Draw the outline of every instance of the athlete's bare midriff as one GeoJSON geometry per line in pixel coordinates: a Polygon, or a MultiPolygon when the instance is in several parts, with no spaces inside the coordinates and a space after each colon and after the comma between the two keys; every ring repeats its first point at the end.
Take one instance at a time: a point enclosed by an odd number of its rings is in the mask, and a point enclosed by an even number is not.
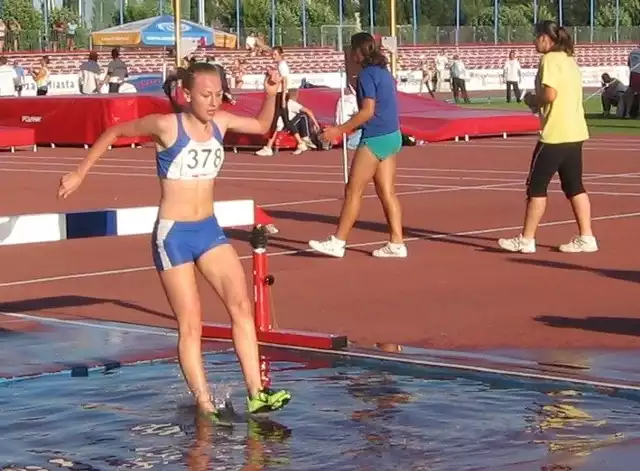
{"type": "Polygon", "coordinates": [[[161,198],[159,208],[159,218],[177,221],[196,221],[204,219],[213,215],[214,191],[215,179],[203,180],[174,180],[160,179],[161,189],[161,198]]]}

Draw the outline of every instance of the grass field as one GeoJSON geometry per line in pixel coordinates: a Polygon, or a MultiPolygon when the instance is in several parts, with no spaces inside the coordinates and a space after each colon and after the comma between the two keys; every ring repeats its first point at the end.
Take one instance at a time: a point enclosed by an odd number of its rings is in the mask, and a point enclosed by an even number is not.
{"type": "MultiPolygon", "coordinates": [[[[610,134],[612,133],[626,135],[640,136],[640,119],[623,119],[614,117],[608,118],[603,118],[600,97],[598,95],[586,100],[584,104],[590,131],[594,134],[610,134]]],[[[472,98],[472,103],[467,105],[461,105],[467,107],[501,109],[528,109],[524,104],[515,102],[509,103],[502,97],[498,98],[472,98]]],[[[585,93],[585,98],[589,98],[589,94],[585,93]]]]}

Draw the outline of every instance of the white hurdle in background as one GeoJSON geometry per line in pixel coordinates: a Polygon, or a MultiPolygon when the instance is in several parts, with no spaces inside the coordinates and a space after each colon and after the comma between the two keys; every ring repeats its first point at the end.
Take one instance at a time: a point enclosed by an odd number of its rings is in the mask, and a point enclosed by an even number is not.
{"type": "MultiPolygon", "coordinates": [[[[18,215],[0,216],[0,246],[33,243],[52,242],[70,239],[111,236],[151,234],[158,214],[158,206],[142,207],[109,209],[63,213],[24,214],[18,215]]],[[[233,201],[219,201],[214,204],[214,212],[222,228],[254,226],[255,220],[255,208],[253,200],[237,200],[233,201]]]]}

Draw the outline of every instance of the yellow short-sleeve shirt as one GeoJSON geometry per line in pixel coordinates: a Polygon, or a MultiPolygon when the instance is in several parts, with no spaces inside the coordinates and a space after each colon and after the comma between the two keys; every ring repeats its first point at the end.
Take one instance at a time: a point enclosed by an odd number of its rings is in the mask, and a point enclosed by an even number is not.
{"type": "Polygon", "coordinates": [[[583,93],[581,72],[575,59],[564,52],[553,52],[545,53],[541,59],[536,78],[536,93],[542,95],[544,86],[550,87],[556,90],[556,98],[553,102],[542,107],[541,111],[542,127],[541,142],[551,144],[577,142],[586,141],[589,137],[583,104],[583,93]]]}

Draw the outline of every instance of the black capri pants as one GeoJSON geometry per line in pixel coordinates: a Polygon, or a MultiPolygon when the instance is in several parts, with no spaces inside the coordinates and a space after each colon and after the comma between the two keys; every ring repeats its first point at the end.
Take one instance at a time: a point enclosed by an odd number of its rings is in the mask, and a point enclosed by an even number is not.
{"type": "Polygon", "coordinates": [[[271,136],[276,131],[278,118],[282,118],[283,123],[285,129],[289,131],[292,135],[297,133],[296,129],[291,123],[289,119],[289,112],[287,106],[283,107],[283,100],[284,98],[282,92],[278,92],[276,96],[276,107],[273,119],[271,124],[270,131],[271,136]]]}
{"type": "Polygon", "coordinates": [[[290,120],[292,126],[301,137],[311,137],[311,133],[310,120],[309,116],[303,112],[299,112],[294,118],[290,120]]]}
{"type": "Polygon", "coordinates": [[[568,199],[586,192],[583,185],[582,178],[583,165],[582,158],[582,152],[583,142],[577,142],[553,144],[538,142],[533,153],[527,184],[527,194],[528,198],[539,197],[546,197],[548,186],[555,173],[558,172],[562,190],[568,199]]]}

